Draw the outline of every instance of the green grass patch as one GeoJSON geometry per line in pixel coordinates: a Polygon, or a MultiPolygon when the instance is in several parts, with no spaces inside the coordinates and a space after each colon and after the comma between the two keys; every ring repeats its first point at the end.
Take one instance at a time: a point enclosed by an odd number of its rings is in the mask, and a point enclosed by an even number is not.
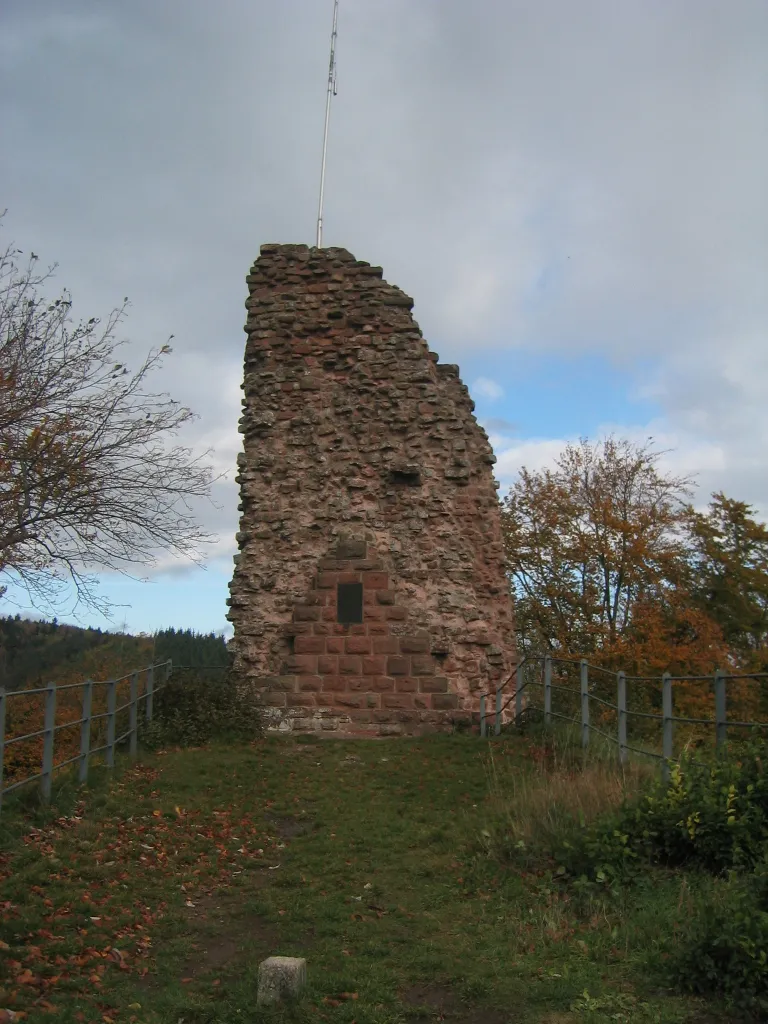
{"type": "Polygon", "coordinates": [[[566,743],[554,764],[535,736],[512,735],[491,741],[459,735],[406,740],[302,742],[281,738],[147,754],[137,766],[123,763],[113,779],[85,789],[63,783],[53,808],[9,800],[0,824],[0,1007],[25,1014],[27,1020],[151,1024],[226,1024],[249,1021],[349,1024],[399,1024],[442,1020],[464,1024],[619,1022],[690,1024],[730,1020],[717,1003],[678,996],[664,985],[664,964],[684,919],[691,888],[683,892],[679,875],[663,872],[609,904],[589,894],[580,899],[557,884],[544,851],[550,838],[641,782],[640,772],[621,777],[596,754],[584,777],[581,754],[566,743]],[[257,965],[268,955],[306,956],[309,988],[298,1004],[267,1010],[256,1007],[257,965]]]}

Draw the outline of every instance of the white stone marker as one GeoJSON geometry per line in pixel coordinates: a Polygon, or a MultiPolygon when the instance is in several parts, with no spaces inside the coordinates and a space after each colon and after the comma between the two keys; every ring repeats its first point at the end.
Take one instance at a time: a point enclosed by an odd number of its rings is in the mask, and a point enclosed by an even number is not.
{"type": "Polygon", "coordinates": [[[275,1003],[298,997],[306,984],[306,959],[293,957],[273,956],[262,961],[259,966],[257,1002],[258,1005],[275,1003]]]}

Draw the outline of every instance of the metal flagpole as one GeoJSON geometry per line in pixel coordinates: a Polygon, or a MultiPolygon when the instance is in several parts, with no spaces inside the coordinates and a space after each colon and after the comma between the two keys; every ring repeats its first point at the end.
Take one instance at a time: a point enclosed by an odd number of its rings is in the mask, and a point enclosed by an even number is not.
{"type": "Polygon", "coordinates": [[[320,187],[317,227],[317,248],[322,247],[323,205],[328,135],[331,103],[332,96],[337,94],[336,81],[336,64],[335,53],[337,34],[338,0],[334,0],[333,25],[332,32],[326,106],[320,187]]]}

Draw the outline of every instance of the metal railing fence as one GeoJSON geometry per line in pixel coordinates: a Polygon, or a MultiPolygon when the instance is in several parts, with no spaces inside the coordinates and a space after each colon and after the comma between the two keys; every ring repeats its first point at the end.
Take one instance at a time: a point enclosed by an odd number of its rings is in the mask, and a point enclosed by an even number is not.
{"type": "Polygon", "coordinates": [[[39,779],[42,800],[47,803],[51,799],[53,773],[77,762],[79,782],[87,782],[91,756],[103,753],[106,767],[114,768],[116,747],[128,740],[129,754],[136,757],[138,740],[139,706],[143,701],[145,722],[152,721],[154,695],[169,682],[173,663],[169,660],[136,670],[114,679],[59,685],[53,682],[44,687],[6,691],[0,686],[0,811],[4,795],[39,779]],[[4,786],[4,767],[6,751],[10,746],[42,736],[41,770],[4,786]],[[7,712],[13,699],[36,695],[44,696],[43,729],[6,738],[7,712]],[[57,698],[61,692],[82,689],[80,719],[56,724],[57,698]],[[55,740],[58,733],[80,726],[79,753],[55,763],[55,740]],[[93,714],[94,687],[105,686],[105,712],[93,714]],[[117,700],[119,683],[129,682],[129,699],[118,707],[117,700]],[[126,711],[128,728],[118,735],[117,731],[119,716],[126,711]],[[96,723],[104,743],[93,746],[92,727],[96,723]],[[164,679],[156,681],[155,672],[164,669],[164,679]],[[99,729],[98,722],[104,722],[104,727],[99,729]],[[139,683],[143,677],[144,689],[139,683]]]}
{"type": "Polygon", "coordinates": [[[500,735],[503,722],[503,713],[514,699],[515,705],[515,720],[519,722],[524,711],[536,709],[542,712],[545,727],[550,727],[555,719],[580,726],[582,749],[588,749],[592,732],[617,745],[620,764],[626,764],[630,752],[660,760],[665,779],[669,777],[670,765],[675,761],[674,740],[676,723],[713,727],[716,750],[725,746],[729,729],[768,728],[768,722],[729,720],[727,716],[728,683],[740,680],[752,680],[768,686],[768,673],[727,673],[720,669],[710,676],[672,676],[669,672],[657,677],[628,676],[624,671],[614,672],[591,664],[585,659],[529,656],[518,663],[511,676],[496,689],[480,695],[480,735],[488,736],[487,698],[495,697],[494,735],[500,735]],[[713,718],[686,717],[674,714],[674,683],[712,683],[713,718]],[[631,718],[658,722],[661,728],[661,753],[631,745],[628,741],[628,725],[631,718]],[[627,682],[635,684],[660,684],[660,712],[629,709],[627,697],[627,682]],[[591,718],[592,702],[616,714],[616,730],[614,736],[595,725],[591,718]],[[575,715],[553,710],[553,693],[569,693],[579,710],[575,715]],[[596,675],[604,682],[601,688],[604,695],[613,681],[616,695],[615,703],[598,694],[594,683],[596,675]],[[535,685],[542,688],[542,705],[532,704],[527,698],[535,685]],[[561,674],[567,679],[578,668],[578,689],[573,685],[562,685],[561,674]],[[515,688],[503,703],[503,692],[512,682],[515,688]],[[555,668],[560,668],[561,676],[554,673],[555,668]]]}

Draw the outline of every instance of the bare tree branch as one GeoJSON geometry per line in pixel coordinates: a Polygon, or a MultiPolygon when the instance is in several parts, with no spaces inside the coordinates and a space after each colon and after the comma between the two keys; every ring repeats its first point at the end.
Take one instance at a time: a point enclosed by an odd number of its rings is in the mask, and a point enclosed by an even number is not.
{"type": "Polygon", "coordinates": [[[202,549],[215,540],[197,524],[187,499],[209,496],[213,477],[207,460],[211,450],[199,455],[169,439],[196,416],[166,394],[147,390],[147,380],[171,351],[169,343],[150,351],[137,371],[131,372],[115,353],[125,343],[115,336],[128,310],[127,298],[105,320],[73,321],[68,292],[49,302],[39,292],[56,270],[38,271],[34,253],[20,266],[21,251],[10,247],[0,254],[0,575],[20,581],[35,605],[51,601],[62,586],[74,585],[78,601],[103,610],[108,606],[96,596],[94,570],[126,573],[134,565],[155,566],[159,552],[171,552],[201,565],[202,549]]]}

